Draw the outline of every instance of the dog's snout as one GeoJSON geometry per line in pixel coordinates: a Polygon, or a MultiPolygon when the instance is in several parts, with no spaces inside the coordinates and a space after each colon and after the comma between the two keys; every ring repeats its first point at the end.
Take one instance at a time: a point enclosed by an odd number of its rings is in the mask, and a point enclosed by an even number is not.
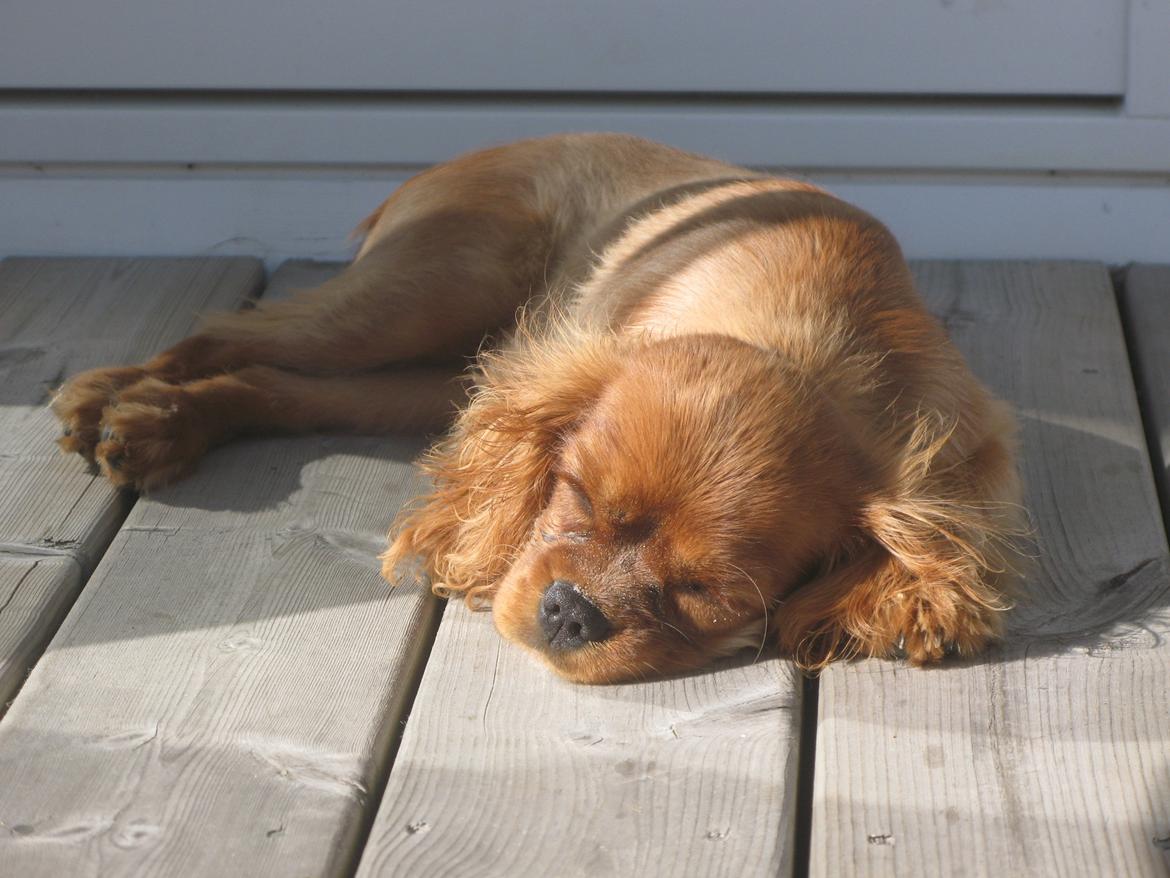
{"type": "Polygon", "coordinates": [[[588,643],[604,640],[611,632],[611,625],[599,608],[586,597],[575,584],[564,580],[556,580],[547,589],[541,599],[538,610],[538,619],[550,647],[555,650],[570,650],[577,649],[588,643]]]}

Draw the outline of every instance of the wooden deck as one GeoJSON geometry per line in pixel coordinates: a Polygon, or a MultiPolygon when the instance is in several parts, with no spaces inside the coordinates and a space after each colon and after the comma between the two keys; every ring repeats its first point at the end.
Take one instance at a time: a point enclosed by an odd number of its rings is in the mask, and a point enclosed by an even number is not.
{"type": "Polygon", "coordinates": [[[396,509],[422,487],[411,462],[420,443],[380,438],[316,437],[239,442],[211,453],[192,479],[140,499],[113,491],[78,459],[59,456],[46,395],[66,375],[101,363],[137,360],[185,335],[200,311],[315,284],[336,266],[288,263],[266,284],[259,262],[247,259],[8,259],[0,264],[0,706],[0,876],[41,876],[788,875],[1157,876],[1170,870],[1170,568],[1162,512],[1170,447],[1170,267],[1131,267],[1119,298],[1104,266],[1091,263],[922,263],[915,267],[924,294],[983,379],[1018,407],[1037,559],[1007,642],[987,658],[924,671],[886,660],[837,665],[810,682],[778,658],[745,659],[667,682],[608,687],[576,687],[554,678],[495,635],[489,617],[435,601],[420,582],[390,592],[378,578],[375,558],[396,509]]]}

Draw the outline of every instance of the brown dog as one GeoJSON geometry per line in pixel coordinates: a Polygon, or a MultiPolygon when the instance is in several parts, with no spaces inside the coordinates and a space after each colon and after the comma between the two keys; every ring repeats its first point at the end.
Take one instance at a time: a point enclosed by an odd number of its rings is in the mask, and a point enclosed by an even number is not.
{"type": "Polygon", "coordinates": [[[917,663],[976,653],[998,633],[1021,516],[1010,415],[975,379],[919,298],[895,240],[877,220],[806,183],[774,178],[627,136],[571,134],[485,150],[436,167],[407,182],[361,227],[366,237],[355,262],[334,280],[297,298],[211,319],[202,331],[140,367],[101,369],[79,375],[60,390],[53,407],[65,425],[61,446],[96,460],[113,483],[148,488],[186,474],[209,447],[242,432],[332,430],[375,432],[442,428],[462,403],[452,431],[427,457],[435,491],[403,523],[384,559],[387,579],[404,556],[421,555],[441,592],[492,604],[498,629],[574,681],[609,681],[688,669],[776,634],[781,648],[808,666],[846,655],[887,655],[901,649],[917,663]],[[469,393],[459,358],[473,355],[486,336],[504,339],[480,355],[469,393]]]}

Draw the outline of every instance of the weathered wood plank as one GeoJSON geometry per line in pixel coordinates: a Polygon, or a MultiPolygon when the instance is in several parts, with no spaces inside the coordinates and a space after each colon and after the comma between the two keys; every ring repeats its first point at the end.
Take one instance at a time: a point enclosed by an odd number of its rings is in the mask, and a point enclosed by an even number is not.
{"type": "Polygon", "coordinates": [[[915,670],[893,662],[870,661],[831,668],[821,677],[811,857],[812,875],[1163,875],[1167,869],[1170,828],[1170,594],[1166,545],[1113,294],[1104,267],[1089,264],[929,263],[916,267],[920,286],[980,376],[1020,409],[1023,467],[1039,554],[1005,646],[986,659],[934,670],[915,670]]]}
{"type": "Polygon", "coordinates": [[[17,557],[0,555],[0,700],[0,715],[53,632],[55,625],[65,614],[81,588],[81,571],[78,563],[69,557],[46,555],[39,557],[17,557]]]}
{"type": "MultiPolygon", "coordinates": [[[[1136,377],[1149,436],[1152,440],[1150,451],[1163,504],[1170,502],[1170,265],[1133,265],[1126,272],[1122,295],[1123,313],[1127,323],[1133,361],[1138,373],[1136,377]]],[[[1164,513],[1170,514],[1170,509],[1164,509],[1164,513]]]]}
{"type": "Polygon", "coordinates": [[[562,682],[498,636],[488,617],[456,604],[448,606],[358,873],[359,878],[376,876],[665,875],[787,875],[791,869],[801,685],[791,665],[775,660],[727,667],[669,681],[619,686],[581,686],[562,682]]]}
{"type": "MultiPolygon", "coordinates": [[[[421,489],[411,461],[420,443],[411,439],[306,437],[236,443],[210,453],[192,478],[139,500],[0,726],[0,859],[13,875],[42,876],[101,874],[299,876],[344,874],[354,861],[370,790],[376,788],[436,615],[436,603],[418,582],[392,591],[379,580],[376,556],[398,504],[421,489]]],[[[304,272],[282,268],[276,285],[311,285],[304,272]]]]}
{"type": "Polygon", "coordinates": [[[58,427],[46,406],[51,390],[69,375],[94,366],[142,360],[188,333],[199,312],[213,308],[231,308],[259,289],[263,268],[255,259],[51,259],[11,258],[0,263],[0,499],[0,701],[0,712],[55,629],[129,508],[132,496],[117,491],[91,471],[79,457],[61,455],[53,443],[58,427]]]}

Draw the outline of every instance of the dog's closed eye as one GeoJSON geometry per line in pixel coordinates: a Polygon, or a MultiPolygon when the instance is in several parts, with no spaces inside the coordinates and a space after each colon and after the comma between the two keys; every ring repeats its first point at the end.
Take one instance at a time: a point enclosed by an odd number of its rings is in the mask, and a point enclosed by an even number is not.
{"type": "Polygon", "coordinates": [[[566,475],[561,475],[560,479],[567,486],[569,495],[572,500],[576,505],[580,513],[588,519],[592,519],[594,513],[592,503],[588,494],[581,482],[573,477],[566,475]]]}
{"type": "Polygon", "coordinates": [[[542,535],[543,540],[550,543],[565,540],[576,542],[582,542],[590,538],[593,524],[593,508],[588,495],[581,484],[574,478],[560,474],[554,486],[542,535]]]}

